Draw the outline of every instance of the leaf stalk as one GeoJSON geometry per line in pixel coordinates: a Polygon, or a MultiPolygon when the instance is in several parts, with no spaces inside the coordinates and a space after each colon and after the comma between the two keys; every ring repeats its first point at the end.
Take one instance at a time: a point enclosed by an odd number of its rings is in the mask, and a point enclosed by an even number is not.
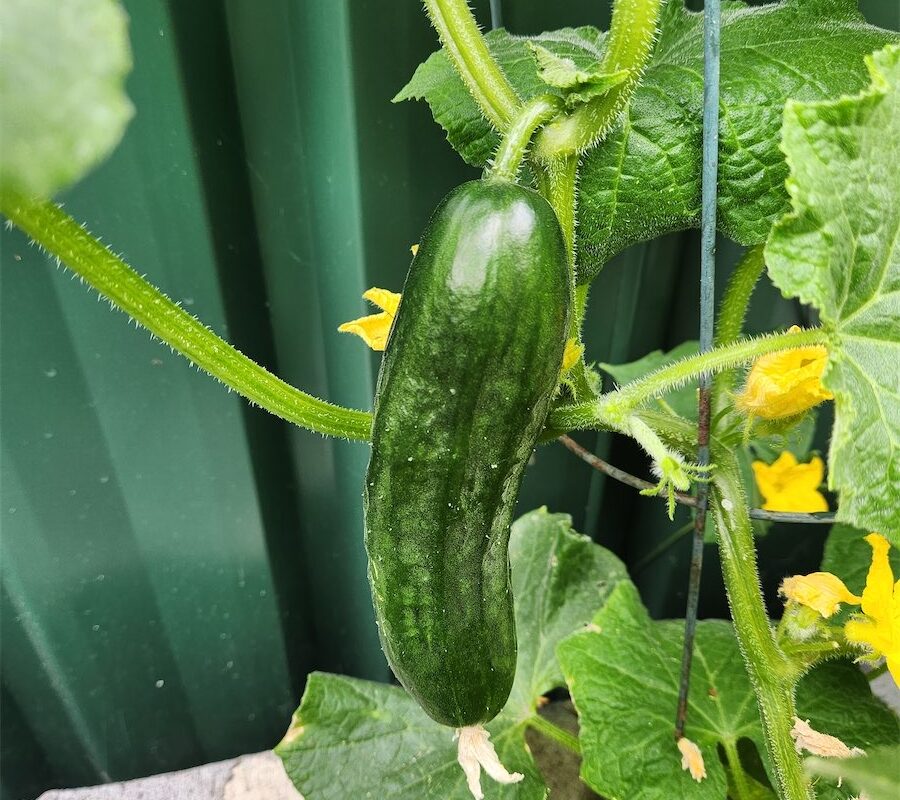
{"type": "Polygon", "coordinates": [[[108,249],[59,207],[50,201],[28,199],[5,194],[0,200],[0,210],[39,245],[111,302],[176,351],[236,392],[281,418],[319,433],[355,440],[370,439],[371,415],[367,412],[343,408],[319,399],[291,386],[247,357],[179,306],[108,249]]]}
{"type": "Polygon", "coordinates": [[[518,112],[521,102],[502,70],[491,54],[468,5],[466,0],[424,0],[424,6],[446,52],[460,77],[484,115],[497,131],[505,132],[518,112]]]}

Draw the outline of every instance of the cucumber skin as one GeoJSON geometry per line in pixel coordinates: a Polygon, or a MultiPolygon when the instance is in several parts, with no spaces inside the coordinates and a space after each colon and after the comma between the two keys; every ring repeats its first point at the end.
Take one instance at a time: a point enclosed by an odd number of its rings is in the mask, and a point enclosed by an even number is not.
{"type": "Polygon", "coordinates": [[[510,526],[524,470],[546,417],[558,381],[569,320],[571,289],[563,235],[553,209],[538,193],[511,183],[472,181],[453,190],[434,211],[412,263],[382,363],[376,393],[371,456],[365,486],[366,543],[370,581],[383,649],[397,678],[432,718],[445,725],[460,727],[488,721],[503,708],[512,686],[516,664],[516,640],[508,557],[510,526]]]}

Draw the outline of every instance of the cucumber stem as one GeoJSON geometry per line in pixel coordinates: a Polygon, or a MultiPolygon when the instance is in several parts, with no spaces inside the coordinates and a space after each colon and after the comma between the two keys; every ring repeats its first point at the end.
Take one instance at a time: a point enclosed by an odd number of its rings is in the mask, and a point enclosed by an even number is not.
{"type": "Polygon", "coordinates": [[[277,416],[300,426],[323,434],[363,441],[370,439],[371,413],[347,409],[325,402],[289,385],[241,353],[153,286],[52,202],[5,195],[0,200],[0,211],[44,249],[110,301],[174,350],[182,354],[197,366],[246,398],[277,416]]]}
{"type": "Polygon", "coordinates": [[[705,372],[716,373],[753,360],[762,355],[774,352],[812,345],[827,344],[827,333],[819,327],[792,333],[782,333],[741,340],[705,353],[683,359],[631,382],[617,390],[603,395],[594,401],[559,407],[549,417],[547,427],[556,435],[569,430],[596,428],[621,430],[624,423],[635,410],[648,400],[660,396],[705,372]]]}
{"type": "MultiPolygon", "coordinates": [[[[765,268],[762,244],[749,249],[736,266],[729,280],[719,311],[716,327],[715,342],[716,346],[729,344],[739,339],[742,334],[744,322],[751,297],[755,287],[765,268]]],[[[733,388],[734,378],[734,370],[728,370],[719,374],[714,383],[714,393],[717,407],[725,401],[725,393],[733,388]]]]}
{"type": "Polygon", "coordinates": [[[526,720],[527,725],[548,738],[556,742],[570,751],[579,755],[581,754],[581,748],[577,737],[536,713],[526,720]]]}
{"type": "Polygon", "coordinates": [[[583,152],[604,138],[629,100],[639,82],[653,49],[662,4],[662,0],[615,0],[609,32],[600,70],[611,73],[628,69],[629,77],[605,94],[591,100],[580,106],[568,116],[546,126],[537,139],[536,151],[539,160],[549,162],[559,158],[583,152]]]}
{"type": "Polygon", "coordinates": [[[764,607],[756,564],[756,555],[745,495],[741,487],[740,473],[736,458],[730,449],[714,443],[712,454],[716,469],[712,481],[712,502],[723,572],[736,634],[748,673],[754,687],[768,750],[773,762],[782,797],[786,800],[812,800],[814,796],[795,748],[791,730],[795,716],[794,693],[797,674],[789,660],[776,644],[772,628],[764,607]]]}
{"type": "Polygon", "coordinates": [[[642,403],[666,393],[705,373],[717,373],[754,360],[760,356],[779,351],[827,343],[827,333],[819,327],[795,332],[780,333],[744,339],[678,361],[631,382],[617,390],[602,396],[597,403],[601,416],[612,416],[613,420],[623,419],[642,403]]]}
{"type": "Polygon", "coordinates": [[[734,800],[752,800],[753,796],[753,792],[750,786],[745,772],[741,764],[737,747],[735,741],[731,740],[723,740],[722,743],[725,753],[728,766],[731,773],[733,786],[735,795],[734,800]]]}
{"type": "Polygon", "coordinates": [[[472,14],[465,0],[424,0],[425,8],[447,54],[466,87],[492,126],[500,132],[505,132],[518,112],[521,102],[502,70],[491,54],[472,14]]]}
{"type": "Polygon", "coordinates": [[[539,96],[529,101],[516,116],[508,128],[485,175],[485,179],[512,182],[516,180],[519,170],[535,131],[559,112],[562,107],[562,102],[557,96],[547,94],[539,96]]]}

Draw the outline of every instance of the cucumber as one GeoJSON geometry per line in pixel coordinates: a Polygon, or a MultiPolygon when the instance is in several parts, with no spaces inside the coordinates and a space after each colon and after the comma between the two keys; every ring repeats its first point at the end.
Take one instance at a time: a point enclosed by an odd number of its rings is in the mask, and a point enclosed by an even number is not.
{"type": "Polygon", "coordinates": [[[433,213],[412,263],[381,366],[376,392],[371,455],[365,486],[366,543],[370,581],[383,649],[397,678],[433,719],[459,728],[488,721],[500,711],[508,698],[516,668],[516,640],[507,551],[511,521],[524,470],[546,417],[558,381],[568,327],[571,292],[564,239],[553,209],[537,192],[508,182],[475,180],[452,191],[433,213]]]}

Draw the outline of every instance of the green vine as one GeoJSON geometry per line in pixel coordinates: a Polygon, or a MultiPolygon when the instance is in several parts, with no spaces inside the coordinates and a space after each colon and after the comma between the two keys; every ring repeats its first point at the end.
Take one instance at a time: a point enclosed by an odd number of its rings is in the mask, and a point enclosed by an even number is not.
{"type": "Polygon", "coordinates": [[[214,377],[249,400],[281,418],[319,433],[355,440],[370,439],[371,414],[363,411],[351,410],[325,402],[289,385],[238,351],[149,283],[57,206],[50,202],[5,195],[0,200],[0,210],[37,243],[119,308],[168,345],[214,377]]]}
{"type": "Polygon", "coordinates": [[[608,73],[627,71],[628,77],[605,94],[591,100],[580,106],[570,115],[546,126],[538,137],[536,145],[537,159],[548,162],[583,152],[601,141],[613,125],[638,84],[652,52],[657,30],[662,0],[615,0],[610,29],[600,71],[608,73]]]}
{"type": "MultiPolygon", "coordinates": [[[[752,295],[756,285],[765,269],[764,252],[763,244],[749,249],[735,267],[720,306],[716,326],[715,345],[726,345],[738,340],[742,336],[744,322],[752,295]]],[[[733,388],[735,375],[731,369],[718,374],[714,383],[714,397],[717,412],[721,409],[722,403],[726,402],[726,393],[733,388]]]]}
{"type": "Polygon", "coordinates": [[[519,98],[496,61],[492,57],[465,0],[425,0],[424,5],[445,50],[470,93],[486,117],[497,130],[504,132],[515,117],[521,104],[519,98]]]}
{"type": "Polygon", "coordinates": [[[562,101],[554,95],[541,95],[527,102],[509,125],[493,160],[486,172],[486,177],[490,180],[515,181],[535,131],[556,114],[562,107],[562,101]]]}
{"type": "Polygon", "coordinates": [[[791,735],[791,730],[796,713],[794,697],[796,674],[789,660],[777,646],[762,598],[756,564],[756,555],[746,498],[742,488],[738,464],[731,450],[713,442],[712,454],[716,467],[712,482],[712,502],[723,572],[736,633],[748,673],[754,686],[767,744],[783,795],[788,800],[812,800],[814,795],[804,772],[791,735]]]}

